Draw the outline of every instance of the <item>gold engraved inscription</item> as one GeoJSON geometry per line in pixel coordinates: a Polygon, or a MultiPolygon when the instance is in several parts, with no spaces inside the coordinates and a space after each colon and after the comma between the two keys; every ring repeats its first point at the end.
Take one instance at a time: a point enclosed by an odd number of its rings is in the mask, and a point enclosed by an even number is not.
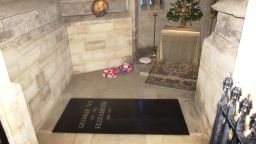
{"type": "Polygon", "coordinates": [[[101,129],[104,117],[107,105],[107,102],[102,102],[100,106],[100,107],[97,119],[95,126],[95,129],[101,129]]]}
{"type": "Polygon", "coordinates": [[[89,113],[90,113],[93,102],[94,101],[88,101],[87,104],[86,104],[82,115],[78,126],[79,129],[83,129],[85,126],[89,113]]]}
{"type": "Polygon", "coordinates": [[[108,113],[106,119],[106,120],[110,120],[111,118],[111,113],[112,109],[110,108],[108,109],[108,113]]]}

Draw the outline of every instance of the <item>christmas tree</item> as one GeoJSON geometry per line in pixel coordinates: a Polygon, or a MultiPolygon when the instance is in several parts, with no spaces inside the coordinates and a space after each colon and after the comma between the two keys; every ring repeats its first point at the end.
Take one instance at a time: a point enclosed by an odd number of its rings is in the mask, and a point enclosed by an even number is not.
{"type": "Polygon", "coordinates": [[[202,14],[201,7],[199,5],[199,1],[189,0],[179,0],[174,3],[171,4],[171,9],[170,7],[168,14],[167,12],[167,17],[169,21],[171,21],[176,22],[180,20],[181,23],[180,24],[181,26],[185,26],[187,21],[188,22],[190,23],[190,26],[193,21],[199,21],[203,16],[203,12],[202,14]]]}

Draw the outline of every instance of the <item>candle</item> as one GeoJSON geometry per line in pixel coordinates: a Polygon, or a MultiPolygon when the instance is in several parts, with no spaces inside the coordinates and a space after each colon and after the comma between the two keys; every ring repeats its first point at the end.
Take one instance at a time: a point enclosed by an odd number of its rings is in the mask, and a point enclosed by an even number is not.
{"type": "Polygon", "coordinates": [[[155,6],[154,4],[155,10],[155,11],[158,10],[159,0],[155,0],[155,6]]]}

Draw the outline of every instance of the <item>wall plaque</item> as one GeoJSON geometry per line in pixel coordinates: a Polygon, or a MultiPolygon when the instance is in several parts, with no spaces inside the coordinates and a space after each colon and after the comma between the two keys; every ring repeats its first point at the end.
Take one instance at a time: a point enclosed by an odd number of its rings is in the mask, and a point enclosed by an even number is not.
{"type": "Polygon", "coordinates": [[[92,5],[92,10],[93,14],[97,17],[101,17],[107,14],[109,10],[109,5],[107,1],[105,0],[95,0],[92,5]]]}

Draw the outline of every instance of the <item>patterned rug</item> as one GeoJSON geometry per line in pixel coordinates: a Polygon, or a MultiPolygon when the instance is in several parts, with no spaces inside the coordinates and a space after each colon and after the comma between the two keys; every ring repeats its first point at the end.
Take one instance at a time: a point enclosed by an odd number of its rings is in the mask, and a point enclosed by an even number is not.
{"type": "Polygon", "coordinates": [[[195,91],[198,72],[198,66],[192,65],[193,64],[175,63],[167,63],[161,62],[163,63],[156,63],[151,70],[151,71],[146,81],[144,82],[146,83],[154,85],[162,86],[167,87],[181,89],[186,90],[195,91]]]}

